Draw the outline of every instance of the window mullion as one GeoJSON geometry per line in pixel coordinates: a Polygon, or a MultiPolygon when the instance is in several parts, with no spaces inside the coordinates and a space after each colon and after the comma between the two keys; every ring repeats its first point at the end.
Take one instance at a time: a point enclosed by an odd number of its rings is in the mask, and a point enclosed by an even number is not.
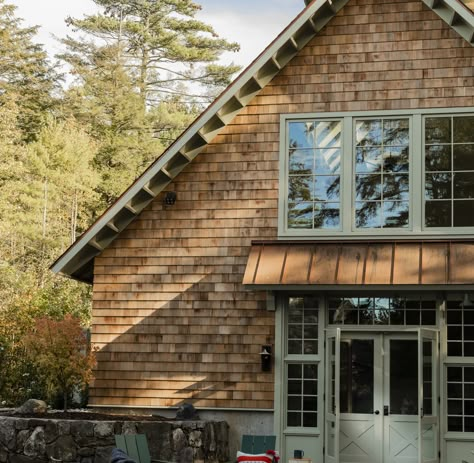
{"type": "Polygon", "coordinates": [[[343,232],[351,232],[353,228],[354,217],[353,190],[353,179],[354,175],[353,171],[354,145],[353,141],[354,137],[353,118],[347,115],[343,120],[342,164],[342,183],[343,187],[341,193],[341,202],[342,228],[343,232]]]}
{"type": "Polygon", "coordinates": [[[423,200],[424,178],[424,149],[422,123],[422,118],[421,114],[414,114],[412,120],[412,126],[410,132],[410,151],[411,155],[410,164],[410,173],[411,209],[412,230],[419,233],[422,229],[423,217],[423,200]]]}

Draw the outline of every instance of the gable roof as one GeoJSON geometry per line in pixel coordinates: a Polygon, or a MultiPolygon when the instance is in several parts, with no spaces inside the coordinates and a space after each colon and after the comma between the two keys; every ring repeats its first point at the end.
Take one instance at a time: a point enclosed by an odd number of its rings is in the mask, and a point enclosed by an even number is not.
{"type": "MultiPolygon", "coordinates": [[[[305,0],[307,6],[283,31],[195,121],[182,134],[104,213],[51,267],[54,272],[64,274],[78,280],[91,283],[93,279],[93,261],[140,213],[214,138],[286,65],[343,7],[350,0],[305,0]]],[[[470,44],[474,46],[474,13],[458,0],[421,0],[470,44]]]]}

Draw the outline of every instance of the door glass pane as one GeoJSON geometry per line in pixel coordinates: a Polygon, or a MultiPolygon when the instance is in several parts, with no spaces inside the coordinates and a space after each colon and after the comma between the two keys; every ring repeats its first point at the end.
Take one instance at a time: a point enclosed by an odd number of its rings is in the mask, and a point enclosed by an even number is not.
{"type": "Polygon", "coordinates": [[[392,339],[390,342],[390,413],[402,415],[418,415],[418,340],[402,340],[392,339]]]}
{"type": "Polygon", "coordinates": [[[434,401],[433,392],[433,354],[432,350],[433,344],[432,340],[428,339],[424,339],[423,342],[423,414],[426,416],[431,416],[433,413],[433,399],[434,401]]]}
{"type": "Polygon", "coordinates": [[[327,453],[329,457],[335,457],[336,439],[336,425],[335,421],[336,419],[335,415],[336,411],[335,395],[336,377],[336,343],[334,337],[329,337],[327,342],[326,373],[327,388],[326,419],[326,428],[327,432],[326,437],[326,443],[327,453]]]}
{"type": "Polygon", "coordinates": [[[329,388],[328,393],[329,401],[329,405],[328,409],[329,413],[334,414],[336,413],[335,392],[336,370],[335,365],[336,361],[335,354],[335,340],[331,339],[329,343],[329,357],[328,355],[329,363],[329,385],[328,383],[329,388]]]}
{"type": "Polygon", "coordinates": [[[374,395],[374,340],[351,339],[353,340],[341,340],[340,401],[341,413],[373,413],[374,395]]]}

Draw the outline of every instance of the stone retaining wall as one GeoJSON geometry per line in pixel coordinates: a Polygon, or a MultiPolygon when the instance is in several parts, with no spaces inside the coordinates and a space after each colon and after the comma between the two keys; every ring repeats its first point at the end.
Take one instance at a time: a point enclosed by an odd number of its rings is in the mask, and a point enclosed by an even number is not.
{"type": "Polygon", "coordinates": [[[9,417],[0,417],[0,463],[43,463],[53,461],[85,463],[108,463],[114,443],[114,434],[146,434],[152,459],[185,463],[197,462],[208,463],[217,463],[228,461],[228,424],[223,421],[177,421],[167,422],[95,421],[74,421],[9,417]]]}

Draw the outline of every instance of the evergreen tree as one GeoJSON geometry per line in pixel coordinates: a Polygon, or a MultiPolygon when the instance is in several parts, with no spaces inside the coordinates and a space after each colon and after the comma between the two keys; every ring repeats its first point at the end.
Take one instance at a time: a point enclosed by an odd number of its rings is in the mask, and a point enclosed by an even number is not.
{"type": "Polygon", "coordinates": [[[79,76],[78,80],[65,95],[64,110],[77,120],[96,141],[98,148],[94,161],[94,165],[101,178],[97,190],[100,194],[101,203],[95,207],[98,211],[104,208],[120,194],[146,167],[164,148],[159,138],[155,137],[150,122],[155,119],[151,112],[143,110],[141,99],[124,67],[122,60],[117,58],[116,46],[94,47],[94,54],[89,53],[82,58],[78,56],[71,62],[75,75],[79,76]]]}
{"type": "Polygon", "coordinates": [[[22,138],[28,141],[34,139],[40,130],[45,113],[53,107],[55,100],[53,93],[58,87],[58,76],[49,62],[46,53],[41,45],[36,44],[33,40],[38,28],[34,27],[22,27],[21,20],[15,16],[16,7],[5,3],[4,0],[0,0],[0,92],[3,98],[12,100],[13,96],[20,110],[17,114],[18,125],[22,132],[22,138]]]}
{"type": "MultiPolygon", "coordinates": [[[[116,52],[124,59],[129,73],[138,89],[143,105],[149,108],[167,100],[166,95],[186,96],[186,101],[210,102],[213,95],[205,94],[204,90],[219,89],[228,84],[232,75],[239,69],[233,65],[220,65],[216,63],[223,51],[238,51],[239,45],[218,37],[211,26],[194,18],[201,7],[190,0],[93,0],[102,9],[101,13],[80,19],[69,18],[68,23],[76,30],[87,34],[103,45],[116,45],[116,52]]],[[[74,60],[74,55],[94,52],[96,45],[69,37],[63,42],[69,47],[69,59],[74,60]]]]}

